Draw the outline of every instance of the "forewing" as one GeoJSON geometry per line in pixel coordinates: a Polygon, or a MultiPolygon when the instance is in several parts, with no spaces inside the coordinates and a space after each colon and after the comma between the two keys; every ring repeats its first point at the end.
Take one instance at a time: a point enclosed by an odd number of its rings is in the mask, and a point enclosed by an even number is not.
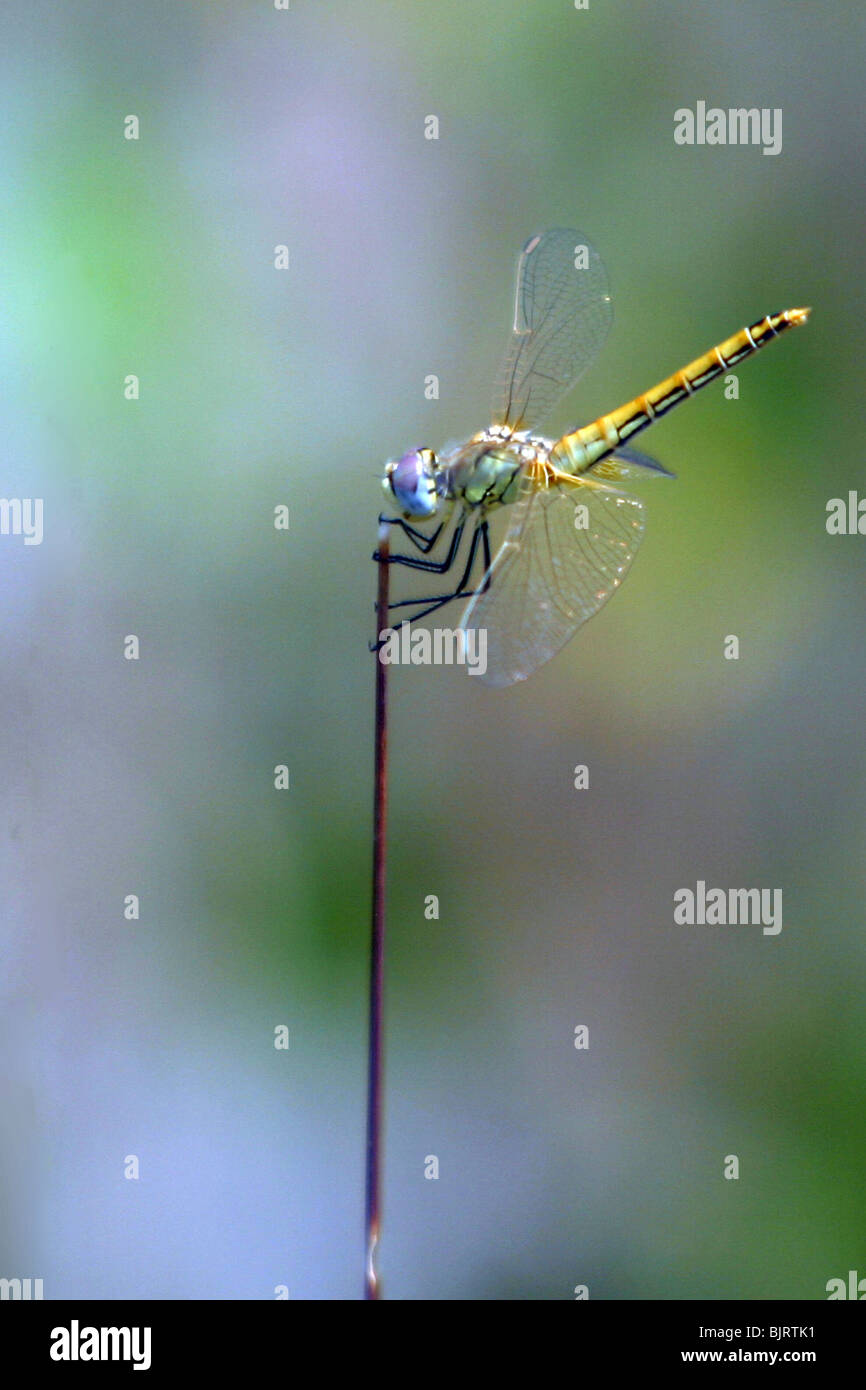
{"type": "Polygon", "coordinates": [[[493,420],[519,429],[535,427],[599,354],[612,323],[612,307],[606,272],[597,252],[580,231],[558,228],[533,237],[526,243],[518,262],[513,328],[494,395],[493,420]]]}
{"type": "Polygon", "coordinates": [[[577,486],[538,492],[515,504],[512,524],[488,571],[489,588],[472,599],[461,621],[463,629],[486,630],[486,670],[482,677],[489,685],[504,686],[525,679],[557,653],[614,592],[630,566],[644,532],[643,504],[636,498],[589,479],[577,486]]]}

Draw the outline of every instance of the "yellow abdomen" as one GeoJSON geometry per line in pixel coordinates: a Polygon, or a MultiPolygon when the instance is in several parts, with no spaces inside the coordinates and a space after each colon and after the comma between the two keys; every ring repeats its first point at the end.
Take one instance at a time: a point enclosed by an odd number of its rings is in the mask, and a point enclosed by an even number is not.
{"type": "Polygon", "coordinates": [[[791,327],[804,324],[811,310],[800,308],[769,315],[735,334],[662,381],[653,388],[612,412],[581,428],[562,437],[552,448],[549,459],[558,469],[572,474],[584,472],[675,406],[791,327]]]}

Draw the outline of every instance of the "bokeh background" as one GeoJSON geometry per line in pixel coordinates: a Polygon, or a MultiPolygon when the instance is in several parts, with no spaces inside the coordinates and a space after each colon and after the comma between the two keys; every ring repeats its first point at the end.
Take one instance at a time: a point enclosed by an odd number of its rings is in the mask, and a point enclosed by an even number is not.
{"type": "Polygon", "coordinates": [[[371,799],[373,545],[382,461],[418,442],[437,447],[482,426],[511,310],[514,257],[532,231],[574,224],[596,242],[609,268],[617,319],[602,360],[550,422],[553,432],[612,407],[767,310],[811,303],[812,323],[741,367],[739,401],[714,386],[644,437],[679,480],[647,486],[648,537],[624,590],[562,655],[521,688],[490,692],[454,669],[395,670],[393,688],[385,1227],[380,1259],[389,1299],[568,1299],[585,1282],[593,1299],[824,1298],[827,1279],[866,1268],[864,538],[826,535],[825,505],[863,480],[862,5],[700,0],[574,7],[566,0],[243,3],[7,0],[0,44],[2,495],[45,498],[44,544],[2,536],[2,1038],[0,1275],[43,1278],[46,1298],[273,1298],[353,1299],[361,1293],[366,990],[371,799]],[[783,152],[675,146],[673,110],[700,101],[783,109],[783,152]],[[783,888],[784,930],[674,926],[673,892],[697,881],[783,888]],[[125,894],[140,894],[141,921],[124,921],[125,894]],[[278,503],[291,507],[288,536],[271,524],[278,503]],[[122,659],[126,633],[141,638],[141,660],[122,659]],[[740,662],[722,659],[726,634],[740,636],[740,662]],[[291,791],[274,791],[273,765],[285,762],[291,791]],[[590,789],[573,790],[575,764],[590,766],[590,789]],[[591,1050],[574,1050],[575,1025],[589,1025],[591,1050]],[[723,1180],[725,1155],[739,1155],[740,1180],[723,1180]],[[140,400],[123,399],[126,374],[140,376],[140,400]],[[139,142],[122,139],[128,113],[141,121],[139,142]],[[292,1032],[288,1053],[272,1046],[279,1023],[292,1032]],[[439,374],[440,399],[424,399],[426,374],[439,374]],[[126,1155],[139,1156],[140,1181],[123,1178],[126,1155]],[[426,115],[439,116],[440,140],[424,140],[426,115]],[[425,920],[426,895],[440,896],[440,920],[425,920]],[[424,1180],[425,1156],[439,1157],[439,1181],[424,1180]],[[272,264],[279,243],[290,246],[290,270],[272,264]]]}

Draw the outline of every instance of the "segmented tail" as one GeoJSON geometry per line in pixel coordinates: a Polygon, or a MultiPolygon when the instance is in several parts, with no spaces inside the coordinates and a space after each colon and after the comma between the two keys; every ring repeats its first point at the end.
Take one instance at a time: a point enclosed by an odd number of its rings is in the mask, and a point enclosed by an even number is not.
{"type": "Polygon", "coordinates": [[[805,323],[810,313],[809,308],[796,308],[768,315],[719,344],[646,392],[616,410],[561,438],[551,451],[550,460],[559,469],[573,474],[584,472],[685,399],[755,352],[789,328],[805,323]]]}

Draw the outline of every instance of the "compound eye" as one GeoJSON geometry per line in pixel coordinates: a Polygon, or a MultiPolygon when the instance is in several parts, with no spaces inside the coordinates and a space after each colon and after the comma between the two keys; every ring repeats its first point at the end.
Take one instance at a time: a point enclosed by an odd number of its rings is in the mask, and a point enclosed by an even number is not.
{"type": "Polygon", "coordinates": [[[389,482],[396,498],[407,513],[418,516],[430,516],[436,511],[437,501],[435,479],[435,456],[430,449],[414,449],[403,455],[389,472],[389,482]]]}
{"type": "Polygon", "coordinates": [[[401,492],[412,491],[416,487],[424,469],[423,450],[411,450],[403,455],[397,462],[392,471],[391,477],[395,492],[401,492]]]}

